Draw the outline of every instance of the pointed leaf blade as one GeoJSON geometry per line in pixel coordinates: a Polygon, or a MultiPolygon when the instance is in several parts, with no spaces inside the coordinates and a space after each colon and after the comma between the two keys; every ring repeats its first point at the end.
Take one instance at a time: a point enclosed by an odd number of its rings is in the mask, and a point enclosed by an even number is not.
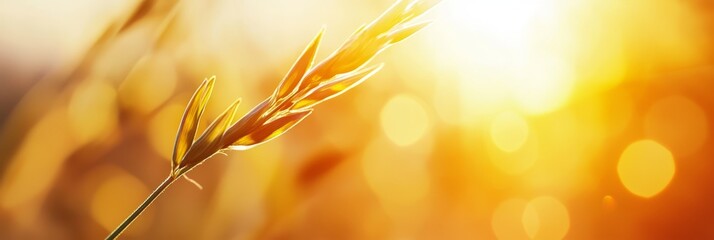
{"type": "Polygon", "coordinates": [[[376,19],[368,25],[367,30],[373,33],[378,34],[383,33],[392,28],[396,25],[402,21],[402,15],[411,3],[410,1],[398,0],[391,6],[385,11],[376,19]]]}
{"type": "Polygon", "coordinates": [[[265,142],[267,142],[285,133],[304,119],[313,111],[311,110],[292,112],[282,117],[269,122],[247,135],[240,138],[230,146],[231,149],[238,150],[244,150],[265,142]]]}
{"type": "Polygon", "coordinates": [[[201,117],[204,111],[213,88],[215,81],[215,75],[209,79],[204,80],[197,90],[194,93],[185,110],[177,132],[172,158],[172,168],[179,165],[181,160],[193,143],[196,131],[201,117]]]}
{"type": "Polygon", "coordinates": [[[380,70],[383,66],[383,64],[379,64],[374,66],[368,67],[361,70],[346,74],[319,87],[295,103],[292,108],[293,109],[297,110],[310,108],[324,101],[335,97],[358,85],[380,70]]]}
{"type": "Polygon", "coordinates": [[[407,38],[425,27],[431,23],[432,22],[420,22],[422,23],[413,24],[394,31],[388,35],[389,41],[391,44],[396,43],[401,41],[407,38]]]}
{"type": "Polygon", "coordinates": [[[432,9],[433,7],[441,2],[440,0],[428,0],[424,1],[417,1],[412,4],[406,9],[403,15],[403,22],[405,22],[415,18],[426,13],[428,11],[432,9]]]}
{"type": "Polygon", "coordinates": [[[270,109],[271,98],[269,97],[256,106],[242,117],[234,124],[228,129],[224,135],[223,142],[223,147],[227,147],[231,145],[241,137],[246,135],[250,132],[257,126],[262,125],[262,121],[263,115],[270,109]]]}
{"type": "Polygon", "coordinates": [[[320,43],[324,31],[323,27],[315,37],[308,45],[294,64],[281,82],[278,87],[273,94],[274,98],[273,99],[277,101],[293,93],[296,88],[305,74],[312,65],[314,61],[316,52],[320,43]]]}
{"type": "Polygon", "coordinates": [[[201,161],[217,152],[221,149],[221,140],[226,130],[230,125],[233,120],[237,108],[241,101],[239,98],[232,104],[220,115],[213,121],[196,142],[189,150],[179,166],[179,168],[188,166],[189,168],[196,164],[200,163],[201,161]]]}

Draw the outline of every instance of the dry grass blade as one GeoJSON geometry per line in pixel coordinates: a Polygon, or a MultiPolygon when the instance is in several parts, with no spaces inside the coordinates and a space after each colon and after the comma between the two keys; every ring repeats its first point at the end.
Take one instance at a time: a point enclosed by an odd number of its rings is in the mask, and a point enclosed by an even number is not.
{"type": "Polygon", "coordinates": [[[313,111],[310,109],[303,111],[289,113],[279,118],[269,122],[261,126],[249,134],[240,138],[232,144],[229,148],[233,150],[245,150],[275,138],[284,133],[304,119],[313,111]]]}
{"type": "Polygon", "coordinates": [[[199,121],[204,111],[213,88],[215,81],[215,77],[212,77],[203,81],[190,100],[183,115],[177,134],[172,158],[172,168],[177,167],[192,144],[198,127],[199,121]]]}
{"type": "Polygon", "coordinates": [[[416,32],[420,30],[430,24],[430,22],[420,22],[422,23],[413,24],[394,31],[388,34],[388,38],[390,39],[390,44],[396,43],[401,41],[412,35],[416,32]]]}
{"type": "Polygon", "coordinates": [[[300,82],[307,71],[312,65],[314,61],[318,46],[321,40],[324,30],[323,28],[306,48],[292,67],[288,73],[283,80],[276,89],[273,95],[273,99],[277,101],[291,94],[293,94],[296,89],[296,87],[300,82]]]}
{"type": "Polygon", "coordinates": [[[226,130],[229,126],[233,119],[237,108],[241,101],[237,100],[212,122],[197,141],[189,149],[184,158],[174,170],[174,175],[178,176],[195,166],[199,164],[208,157],[218,152],[221,148],[221,141],[226,130]]]}
{"type": "Polygon", "coordinates": [[[310,108],[326,100],[330,99],[339,95],[356,86],[383,68],[383,64],[380,64],[370,67],[364,69],[343,75],[333,80],[326,82],[322,85],[314,89],[298,100],[291,108],[296,110],[310,108]]]}
{"type": "MultiPolygon", "coordinates": [[[[263,118],[270,107],[275,102],[271,102],[272,98],[268,98],[255,107],[249,112],[245,115],[236,123],[231,126],[226,132],[223,139],[237,139],[249,133],[248,131],[259,125],[259,120],[263,118]]],[[[224,141],[224,147],[233,143],[228,141],[224,141]]]]}

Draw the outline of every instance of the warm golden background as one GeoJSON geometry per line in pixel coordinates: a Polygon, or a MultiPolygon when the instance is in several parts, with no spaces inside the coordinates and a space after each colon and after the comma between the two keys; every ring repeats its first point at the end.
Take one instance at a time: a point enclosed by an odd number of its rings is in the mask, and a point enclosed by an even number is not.
{"type": "MultiPolygon", "coordinates": [[[[318,107],[313,115],[281,138],[247,151],[215,157],[188,174],[205,186],[202,191],[183,179],[170,187],[123,235],[127,239],[668,239],[714,239],[714,81],[714,4],[705,0],[445,0],[424,17],[435,21],[431,26],[382,53],[375,61],[387,63],[384,69],[362,85],[318,107]]],[[[327,30],[317,59],[321,59],[339,46],[359,25],[371,21],[393,2],[389,0],[331,0],[95,1],[91,0],[57,1],[0,1],[0,239],[101,239],[133,210],[167,174],[175,133],[184,107],[197,85],[207,76],[219,77],[204,120],[212,119],[237,97],[243,97],[242,113],[266,98],[304,47],[323,25],[327,30]]]]}

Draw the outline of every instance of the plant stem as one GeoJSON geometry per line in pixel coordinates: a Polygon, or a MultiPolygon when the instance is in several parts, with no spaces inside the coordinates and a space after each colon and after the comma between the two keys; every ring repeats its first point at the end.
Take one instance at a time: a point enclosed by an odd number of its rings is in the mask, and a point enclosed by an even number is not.
{"type": "Polygon", "coordinates": [[[129,215],[115,230],[111,232],[112,233],[105,238],[108,240],[113,240],[117,238],[139,215],[168,187],[171,183],[175,181],[175,178],[170,175],[147,197],[147,198],[144,202],[129,215]]]}

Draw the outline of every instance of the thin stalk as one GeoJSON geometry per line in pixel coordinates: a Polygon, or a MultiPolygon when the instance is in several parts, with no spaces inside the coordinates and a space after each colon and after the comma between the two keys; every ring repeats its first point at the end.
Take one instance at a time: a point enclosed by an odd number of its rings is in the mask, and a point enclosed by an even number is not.
{"type": "Polygon", "coordinates": [[[117,238],[139,215],[168,187],[171,183],[175,181],[175,178],[170,175],[147,197],[147,198],[139,207],[135,209],[133,213],[126,218],[115,230],[111,232],[112,233],[105,238],[108,240],[113,240],[117,238]]]}

